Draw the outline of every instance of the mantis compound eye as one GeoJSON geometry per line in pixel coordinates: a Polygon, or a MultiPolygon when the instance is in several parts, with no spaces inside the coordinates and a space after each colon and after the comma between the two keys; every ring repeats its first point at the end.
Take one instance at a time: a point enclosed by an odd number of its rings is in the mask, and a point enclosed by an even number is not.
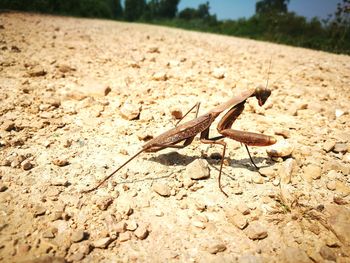
{"type": "Polygon", "coordinates": [[[257,89],[256,87],[255,95],[258,101],[259,106],[263,106],[268,98],[271,94],[271,90],[268,89],[264,87],[258,87],[257,89]]]}

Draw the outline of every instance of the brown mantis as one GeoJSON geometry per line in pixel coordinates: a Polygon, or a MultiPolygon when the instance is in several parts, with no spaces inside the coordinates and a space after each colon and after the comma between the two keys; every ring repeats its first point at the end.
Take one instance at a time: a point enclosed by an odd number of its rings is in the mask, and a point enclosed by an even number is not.
{"type": "MultiPolygon", "coordinates": [[[[230,129],[233,123],[243,111],[246,100],[250,97],[256,97],[258,101],[259,106],[262,106],[267,100],[271,93],[269,89],[260,86],[259,88],[246,90],[222,104],[204,114],[165,132],[154,138],[142,146],[142,149],[130,158],[118,168],[106,177],[94,187],[88,190],[84,191],[86,193],[95,190],[136,157],[143,152],[157,152],[166,148],[173,148],[180,149],[185,147],[192,143],[196,135],[200,133],[200,141],[205,144],[215,144],[222,145],[223,149],[218,180],[220,190],[227,196],[228,196],[223,190],[221,186],[221,175],[226,148],[226,144],[223,140],[223,138],[228,137],[244,144],[248,150],[247,145],[256,146],[268,146],[273,144],[277,141],[273,137],[261,134],[241,131],[230,129]],[[227,109],[230,109],[224,116],[219,123],[217,127],[218,132],[223,135],[213,138],[209,138],[209,130],[211,125],[220,114],[227,109]],[[181,142],[185,142],[181,145],[177,144],[181,142]]],[[[249,153],[249,157],[256,168],[257,168],[252,159],[249,153]]],[[[197,114],[199,105],[197,104],[197,114]]]]}

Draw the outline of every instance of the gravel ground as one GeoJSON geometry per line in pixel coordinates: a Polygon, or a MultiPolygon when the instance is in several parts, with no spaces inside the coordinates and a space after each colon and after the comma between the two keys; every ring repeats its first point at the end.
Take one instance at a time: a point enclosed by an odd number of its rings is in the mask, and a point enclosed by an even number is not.
{"type": "MultiPolygon", "coordinates": [[[[350,92],[350,57],[238,38],[147,25],[20,13],[0,13],[0,261],[11,262],[237,262],[350,262],[350,92]],[[234,124],[235,129],[262,133],[276,137],[278,144],[268,147],[250,147],[253,157],[260,169],[261,176],[252,166],[244,147],[228,138],[222,178],[222,184],[228,198],[220,192],[217,181],[222,150],[220,146],[201,144],[198,138],[185,149],[167,149],[154,153],[142,153],[93,193],[83,194],[83,190],[89,189],[139,150],[146,141],[175,126],[176,120],[197,102],[201,102],[200,115],[245,90],[266,84],[267,74],[272,95],[263,107],[258,106],[256,99],[248,99],[243,113],[234,124]],[[277,157],[270,157],[277,150],[277,157]]],[[[217,135],[216,121],[211,128],[211,135],[217,135]]],[[[192,112],[185,120],[195,117],[192,112]]]]}

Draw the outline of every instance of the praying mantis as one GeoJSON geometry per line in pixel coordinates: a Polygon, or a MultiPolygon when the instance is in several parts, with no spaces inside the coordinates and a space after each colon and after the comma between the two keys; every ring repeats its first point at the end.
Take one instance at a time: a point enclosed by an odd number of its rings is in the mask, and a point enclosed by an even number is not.
{"type": "MultiPolygon", "coordinates": [[[[196,118],[179,125],[163,133],[152,139],[142,146],[141,150],[136,153],[114,171],[92,188],[82,192],[85,193],[91,192],[99,188],[105,182],[126,165],[143,152],[157,152],[166,148],[170,148],[181,149],[191,144],[197,134],[200,134],[200,141],[205,144],[212,144],[221,145],[223,148],[218,179],[219,188],[224,195],[228,197],[227,193],[222,189],[221,182],[221,174],[227,145],[224,139],[226,137],[240,142],[244,144],[248,150],[248,146],[268,146],[276,143],[276,139],[270,136],[262,134],[242,131],[231,129],[233,123],[243,111],[246,100],[251,97],[255,97],[258,101],[259,106],[263,106],[266,101],[271,94],[270,89],[263,87],[259,87],[254,89],[248,89],[235,96],[204,114],[198,117],[199,102],[187,112],[184,117],[197,106],[197,111],[196,118]],[[212,124],[219,115],[228,109],[228,111],[219,122],[217,129],[221,135],[213,138],[209,138],[209,129],[212,124]],[[178,144],[182,142],[184,144],[178,144]]],[[[253,164],[257,168],[252,159],[248,151],[249,156],[253,164]]]]}

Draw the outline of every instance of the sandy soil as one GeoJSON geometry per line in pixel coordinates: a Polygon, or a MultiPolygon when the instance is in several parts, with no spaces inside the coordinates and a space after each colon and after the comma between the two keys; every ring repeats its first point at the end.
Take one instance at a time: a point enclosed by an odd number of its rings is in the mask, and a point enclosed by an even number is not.
{"type": "MultiPolygon", "coordinates": [[[[0,16],[0,214],[0,262],[73,262],[128,262],[350,262],[350,171],[350,89],[350,57],[225,36],[192,32],[155,26],[98,20],[2,12],[0,16]],[[217,182],[221,147],[201,144],[197,137],[190,146],[180,150],[166,149],[156,153],[144,153],[135,159],[97,190],[88,194],[80,193],[98,182],[140,149],[146,140],[174,127],[177,115],[185,112],[197,102],[201,102],[200,114],[239,94],[240,90],[265,85],[271,57],[269,84],[272,94],[262,109],[253,97],[247,101],[245,110],[234,125],[235,129],[264,133],[288,144],[286,156],[271,159],[266,152],[266,147],[250,147],[262,176],[252,167],[245,149],[238,142],[228,139],[222,182],[227,198],[220,192],[217,182]]],[[[216,122],[211,127],[211,135],[217,135],[216,122]]],[[[193,112],[185,120],[194,118],[193,112]]]]}

